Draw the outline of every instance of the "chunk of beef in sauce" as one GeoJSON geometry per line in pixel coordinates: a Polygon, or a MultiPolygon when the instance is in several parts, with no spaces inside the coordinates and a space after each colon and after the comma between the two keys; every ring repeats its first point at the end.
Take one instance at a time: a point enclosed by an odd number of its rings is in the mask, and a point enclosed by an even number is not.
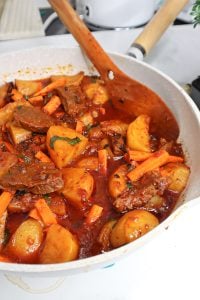
{"type": "Polygon", "coordinates": [[[130,188],[125,190],[121,195],[117,197],[113,204],[116,210],[120,212],[123,212],[131,210],[138,208],[145,207],[149,200],[150,201],[154,196],[158,195],[161,196],[167,188],[169,184],[169,183],[166,177],[162,177],[159,171],[153,171],[147,173],[138,181],[129,186],[131,187],[130,188]]]}
{"type": "Polygon", "coordinates": [[[32,209],[33,209],[36,202],[41,196],[42,195],[34,195],[28,192],[29,193],[24,193],[24,191],[17,191],[15,195],[11,201],[8,206],[8,212],[13,213],[23,213],[28,212],[32,209]]]}
{"type": "Polygon", "coordinates": [[[44,194],[51,193],[55,191],[60,190],[64,185],[62,177],[61,171],[55,168],[53,164],[50,163],[34,162],[29,164],[22,163],[18,163],[9,169],[9,171],[0,178],[0,186],[3,188],[11,188],[15,190],[18,189],[28,190],[34,194],[44,194]]]}
{"type": "Polygon", "coordinates": [[[87,110],[87,105],[88,105],[85,97],[79,86],[69,86],[67,87],[57,88],[58,95],[59,95],[65,111],[66,111],[66,113],[73,117],[75,117],[79,115],[81,112],[81,114],[87,110]]]}
{"type": "Polygon", "coordinates": [[[48,115],[38,108],[34,107],[26,106],[21,105],[23,106],[17,106],[14,112],[14,118],[16,122],[20,126],[21,126],[26,129],[35,132],[42,133],[46,133],[50,126],[54,125],[54,120],[48,115]]]}

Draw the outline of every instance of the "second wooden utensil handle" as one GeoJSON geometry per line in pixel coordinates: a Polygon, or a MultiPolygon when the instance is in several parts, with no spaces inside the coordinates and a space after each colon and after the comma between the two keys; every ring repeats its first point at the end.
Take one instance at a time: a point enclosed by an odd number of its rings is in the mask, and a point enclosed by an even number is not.
{"type": "Polygon", "coordinates": [[[137,46],[141,49],[144,55],[148,54],[149,52],[160,38],[165,31],[169,26],[176,18],[177,16],[182,10],[189,1],[190,0],[166,0],[162,6],[158,11],[140,34],[136,39],[132,45],[132,47],[137,46]]]}

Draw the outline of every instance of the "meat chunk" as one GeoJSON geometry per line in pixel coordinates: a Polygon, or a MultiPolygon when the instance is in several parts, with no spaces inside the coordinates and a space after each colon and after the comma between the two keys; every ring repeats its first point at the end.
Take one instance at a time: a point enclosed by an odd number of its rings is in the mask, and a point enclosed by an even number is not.
{"type": "Polygon", "coordinates": [[[0,152],[0,178],[3,174],[7,173],[8,170],[18,162],[17,156],[9,152],[0,152]]]}
{"type": "Polygon", "coordinates": [[[50,163],[34,162],[29,164],[22,163],[18,163],[9,169],[9,171],[0,178],[0,186],[3,188],[10,188],[15,190],[18,189],[28,190],[34,194],[44,194],[51,193],[55,191],[60,190],[64,185],[61,172],[57,169],[50,163]]]}
{"type": "Polygon", "coordinates": [[[119,197],[117,197],[113,204],[117,211],[121,212],[125,212],[137,208],[145,207],[147,203],[151,200],[151,198],[157,195],[161,196],[167,188],[169,184],[169,183],[166,177],[161,176],[159,171],[153,171],[147,173],[137,182],[136,182],[122,193],[119,197]]]}
{"type": "Polygon", "coordinates": [[[86,103],[85,98],[79,86],[68,86],[70,87],[58,88],[57,90],[64,108],[67,113],[72,116],[75,117],[86,110],[86,103]]]}
{"type": "Polygon", "coordinates": [[[119,134],[115,134],[110,136],[111,145],[111,149],[114,155],[119,156],[123,156],[126,150],[125,142],[123,137],[119,134]]]}
{"type": "Polygon", "coordinates": [[[52,118],[39,109],[39,108],[20,105],[21,106],[17,106],[14,112],[14,118],[16,122],[19,126],[21,126],[26,129],[34,132],[43,133],[47,132],[50,126],[54,125],[54,122],[52,118]]]}
{"type": "Polygon", "coordinates": [[[20,193],[16,193],[12,200],[11,201],[8,206],[8,211],[12,213],[23,213],[28,212],[35,207],[34,206],[34,205],[37,200],[42,196],[40,195],[34,195],[30,193],[26,193],[21,195],[20,193]]]}
{"type": "Polygon", "coordinates": [[[101,122],[101,128],[103,132],[110,135],[116,133],[114,134],[119,134],[123,136],[126,136],[126,133],[128,128],[128,124],[125,123],[119,120],[108,120],[110,121],[105,121],[101,122]]]}

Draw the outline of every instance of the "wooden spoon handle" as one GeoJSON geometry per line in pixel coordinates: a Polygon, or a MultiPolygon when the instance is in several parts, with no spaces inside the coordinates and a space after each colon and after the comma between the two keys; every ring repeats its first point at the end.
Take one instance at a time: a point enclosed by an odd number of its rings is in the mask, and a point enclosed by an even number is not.
{"type": "MultiPolygon", "coordinates": [[[[131,46],[132,48],[136,47],[140,48],[144,55],[148,54],[149,52],[157,42],[165,31],[169,26],[176,18],[177,16],[182,10],[189,1],[190,0],[166,0],[164,3],[144,29],[136,39],[132,45],[131,46]]],[[[130,48],[128,52],[130,55],[134,53],[134,50],[130,48]]]]}
{"type": "Polygon", "coordinates": [[[76,13],[67,0],[48,0],[51,5],[57,13],[63,23],[73,35],[77,41],[86,53],[86,54],[99,72],[102,78],[106,81],[109,79],[108,75],[109,71],[116,73],[121,73],[121,72],[106,53],[105,53],[103,49],[93,36],[89,30],[80,18],[76,13]]]}

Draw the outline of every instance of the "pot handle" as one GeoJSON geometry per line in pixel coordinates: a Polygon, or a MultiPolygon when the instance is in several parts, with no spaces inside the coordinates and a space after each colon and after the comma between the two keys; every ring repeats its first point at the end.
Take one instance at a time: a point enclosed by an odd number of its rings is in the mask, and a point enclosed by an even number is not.
{"type": "Polygon", "coordinates": [[[182,10],[189,1],[190,0],[165,0],[164,4],[161,7],[146,26],[145,26],[143,30],[136,39],[130,47],[127,54],[134,57],[138,58],[139,60],[143,60],[143,57],[148,54],[153,47],[161,37],[166,30],[169,26],[176,18],[177,16],[182,10]]]}

